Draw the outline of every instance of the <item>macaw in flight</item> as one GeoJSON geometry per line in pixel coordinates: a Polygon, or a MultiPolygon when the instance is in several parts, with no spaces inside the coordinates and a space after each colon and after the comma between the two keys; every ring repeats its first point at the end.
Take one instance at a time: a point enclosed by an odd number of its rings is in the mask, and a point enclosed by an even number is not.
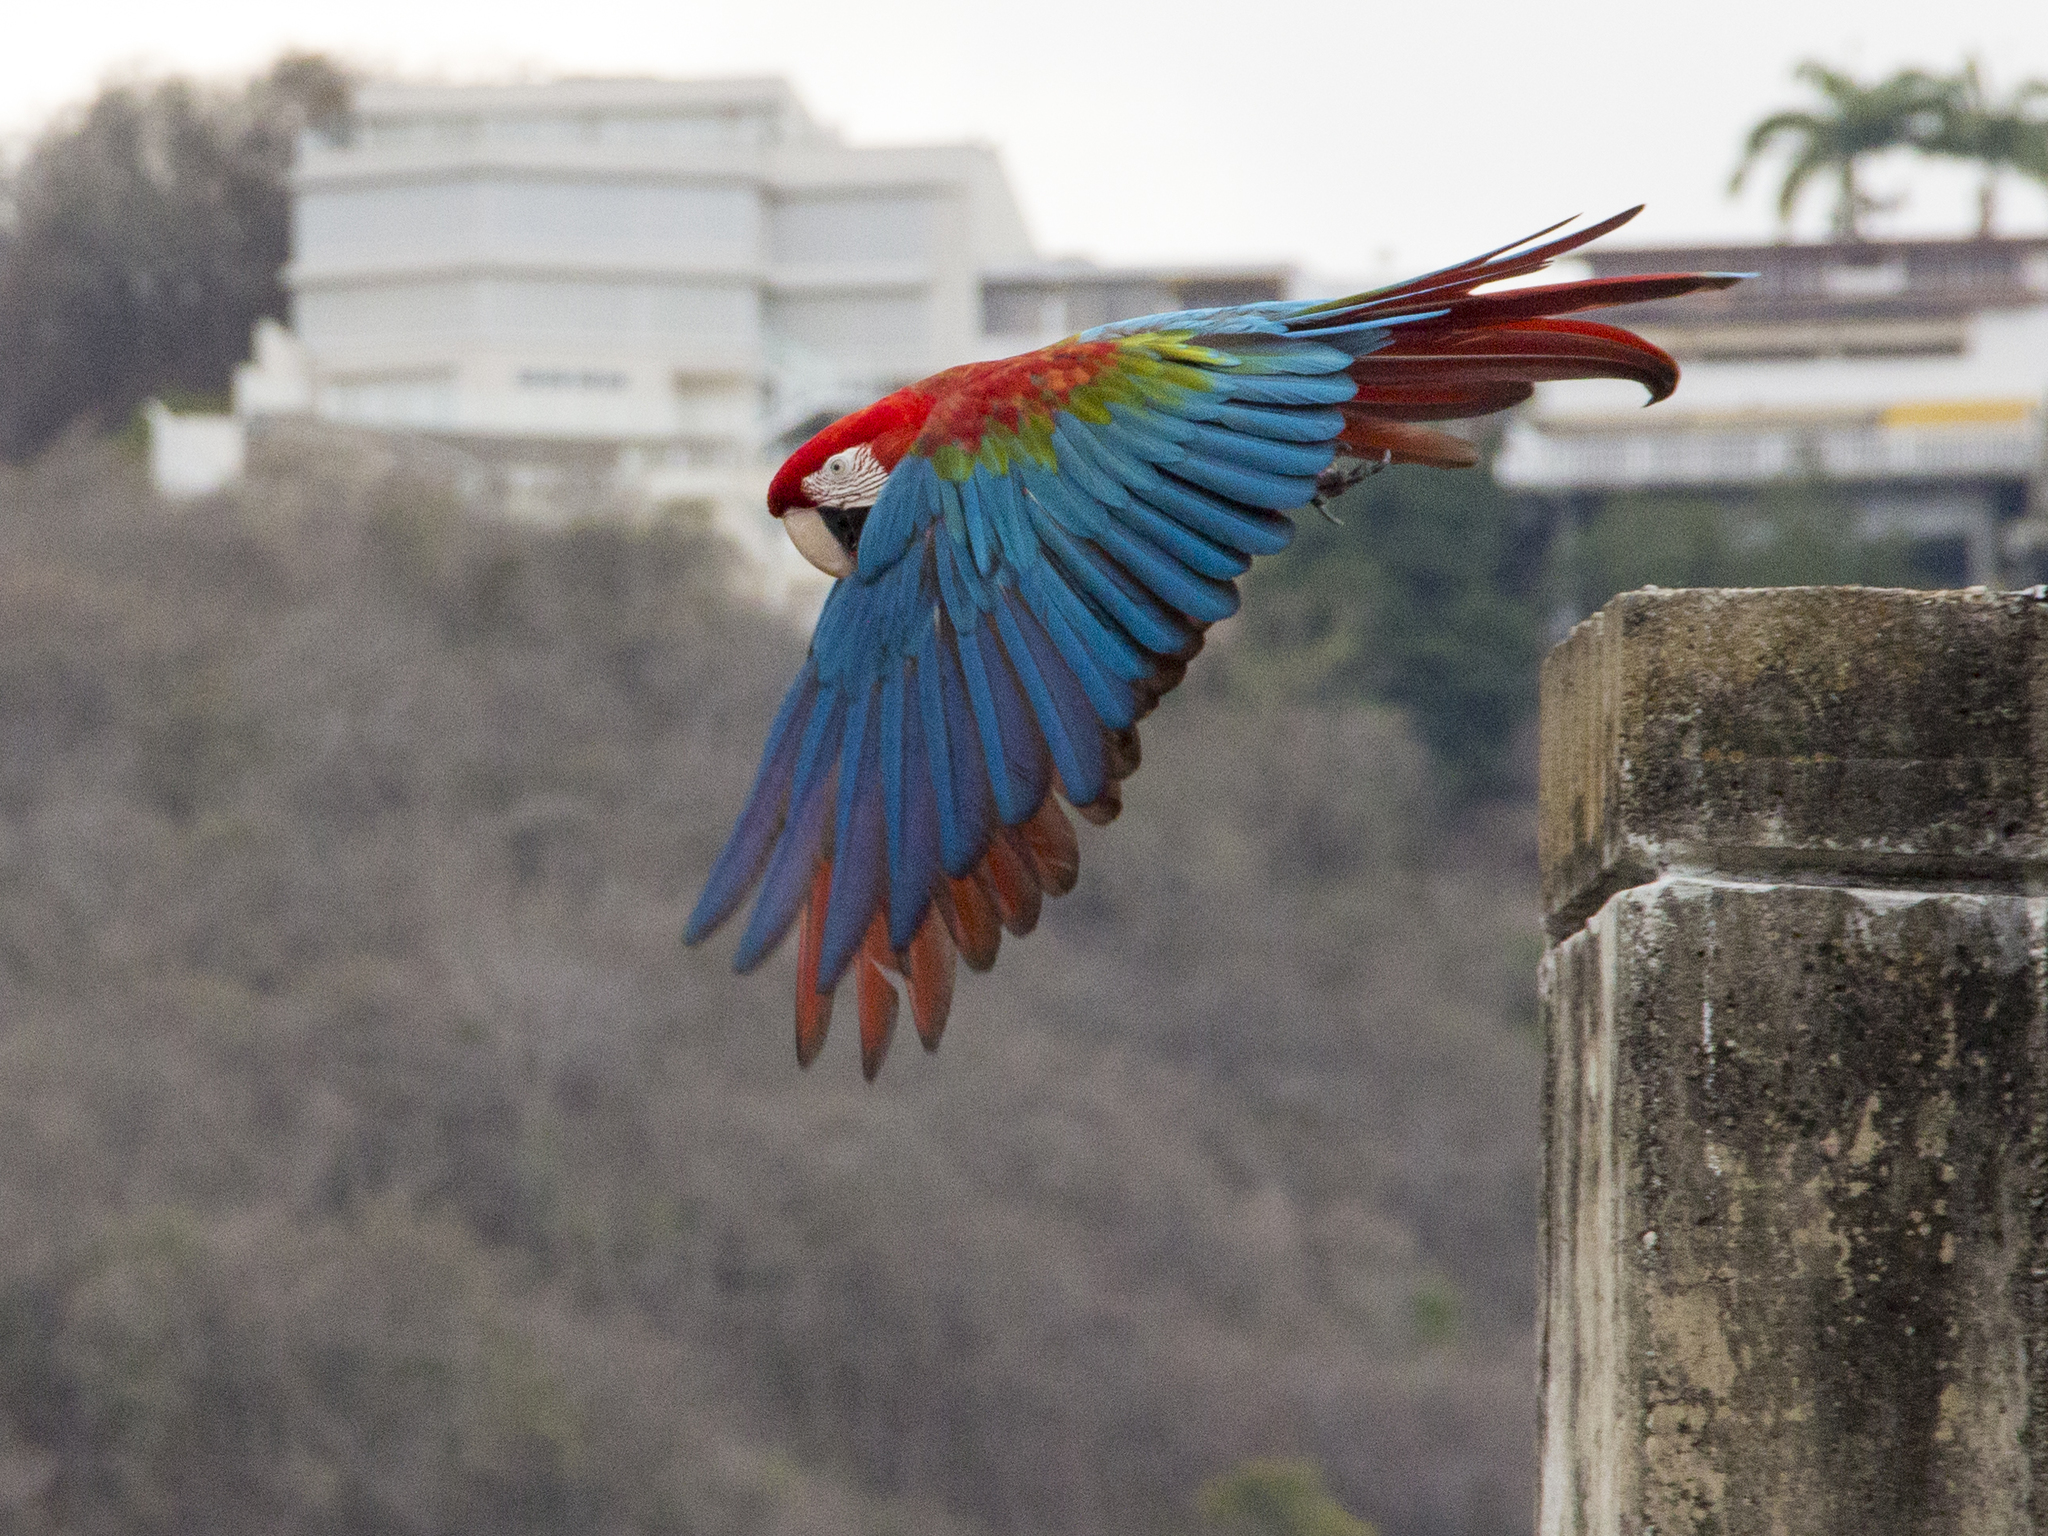
{"type": "Polygon", "coordinates": [[[807,1066],[822,1047],[839,982],[854,971],[864,1075],[878,1072],[896,1020],[900,977],[921,1042],[935,1050],[952,1005],[956,957],[978,972],[994,963],[1002,933],[1029,934],[1046,895],[1064,895],[1078,878],[1077,837],[1059,799],[1096,825],[1113,820],[1139,756],[1138,722],[1179,682],[1209,627],[1238,608],[1237,575],[1293,538],[1289,511],[1322,501],[1387,463],[1465,468],[1477,460],[1469,443],[1421,423],[1489,414],[1528,399],[1536,381],[1612,377],[1644,384],[1652,404],[1673,392],[1680,373],[1671,356],[1623,328],[1556,316],[1728,286],[1737,274],[1628,275],[1480,293],[1481,286],[1526,275],[1630,220],[1639,208],[1546,242],[1561,225],[1449,268],[1372,292],[1321,302],[1272,302],[1161,314],[1104,325],[1018,357],[953,367],[830,424],[790,455],[770,484],[767,506],[805,557],[835,579],[801,668],[770,730],[755,783],[684,931],[687,944],[705,939],[761,884],[734,963],[743,974],[761,963],[801,916],[795,1007],[797,1061],[807,1066]]]}

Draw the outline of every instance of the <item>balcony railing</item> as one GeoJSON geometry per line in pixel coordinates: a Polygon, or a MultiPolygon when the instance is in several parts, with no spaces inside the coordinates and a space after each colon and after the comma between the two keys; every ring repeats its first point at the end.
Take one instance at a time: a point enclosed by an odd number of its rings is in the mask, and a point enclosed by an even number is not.
{"type": "Polygon", "coordinates": [[[1626,489],[1744,484],[1813,477],[1849,481],[2035,478],[2043,472],[2044,442],[2039,422],[1983,428],[1846,426],[1553,433],[1525,423],[1510,431],[1495,466],[1499,482],[1514,489],[1546,491],[1626,489]]]}

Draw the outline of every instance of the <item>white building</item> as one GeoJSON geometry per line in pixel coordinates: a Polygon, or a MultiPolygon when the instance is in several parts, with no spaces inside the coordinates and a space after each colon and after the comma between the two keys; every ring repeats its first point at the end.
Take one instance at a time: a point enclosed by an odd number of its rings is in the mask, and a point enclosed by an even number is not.
{"type": "Polygon", "coordinates": [[[1612,317],[1671,350],[1685,369],[1678,395],[1646,413],[1636,387],[1581,383],[1546,387],[1509,432],[1496,465],[1502,482],[1568,508],[1627,491],[1698,491],[1735,501],[1772,482],[1818,481],[1836,485],[1860,507],[1868,534],[1902,533],[1923,545],[1960,582],[2041,581],[2048,536],[2048,238],[1590,250],[1584,256],[1596,274],[1733,269],[1759,275],[1729,290],[1619,311],[1612,317]]]}
{"type": "Polygon", "coordinates": [[[610,80],[502,87],[367,86],[347,142],[305,141],[297,168],[291,289],[297,356],[272,333],[238,392],[251,413],[307,401],[318,416],[355,425],[420,429],[514,452],[520,443],[631,445],[663,496],[752,502],[759,488],[758,446],[815,414],[842,409],[977,352],[981,327],[980,273],[1031,261],[1030,241],[993,152],[980,146],[850,149],[808,117],[785,84],[770,80],[671,82],[610,80]]]}
{"type": "Polygon", "coordinates": [[[340,424],[427,433],[495,466],[512,497],[566,478],[605,479],[649,502],[696,502],[770,557],[789,553],[759,510],[768,475],[789,440],[908,381],[965,360],[1010,354],[1122,315],[1286,296],[1288,269],[1128,270],[1038,261],[995,153],[980,145],[850,148],[810,118],[782,81],[593,81],[498,87],[367,86],[359,95],[347,141],[305,140],[295,172],[291,330],[265,322],[235,386],[238,417],[309,413],[340,424]]]}

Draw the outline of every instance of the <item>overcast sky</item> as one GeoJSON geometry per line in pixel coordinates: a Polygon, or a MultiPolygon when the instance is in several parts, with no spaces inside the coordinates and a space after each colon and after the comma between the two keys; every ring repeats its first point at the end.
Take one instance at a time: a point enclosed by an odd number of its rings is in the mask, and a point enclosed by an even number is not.
{"type": "MultiPolygon", "coordinates": [[[[445,79],[545,78],[561,74],[786,75],[818,116],[858,144],[974,138],[999,147],[1041,250],[1113,261],[1284,259],[1324,273],[1363,276],[1452,258],[1563,216],[1649,203],[1629,240],[1766,237],[1775,229],[1767,175],[1737,202],[1723,194],[1742,130],[1766,111],[1803,100],[1790,66],[1812,55],[1868,75],[1911,63],[1946,68],[1975,53],[1999,88],[2048,72],[2048,4],[2041,0],[1713,0],[1709,3],[1317,0],[1041,0],[1025,5],[918,0],[663,0],[320,0],[11,0],[0,62],[0,133],[21,136],[116,75],[176,71],[222,76],[257,68],[285,48],[325,50],[384,74],[445,79]]],[[[1892,230],[1962,232],[1973,222],[1970,182],[1884,166],[1879,185],[1913,189],[1892,230]]],[[[2012,231],[2048,232],[2048,194],[2010,182],[2003,223],[2012,231]]],[[[1819,232],[1827,200],[1817,188],[1799,227],[1819,232]]]]}

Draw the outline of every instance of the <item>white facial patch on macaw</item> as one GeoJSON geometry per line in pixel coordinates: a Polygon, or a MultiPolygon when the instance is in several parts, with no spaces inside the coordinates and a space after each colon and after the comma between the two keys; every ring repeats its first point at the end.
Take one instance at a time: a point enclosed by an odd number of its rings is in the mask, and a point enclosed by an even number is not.
{"type": "Polygon", "coordinates": [[[801,488],[810,506],[839,508],[872,507],[889,473],[868,445],[860,444],[830,456],[821,467],[801,480],[801,488]]]}
{"type": "Polygon", "coordinates": [[[791,507],[781,519],[794,545],[814,567],[835,578],[849,575],[854,569],[860,527],[886,481],[889,473],[868,445],[861,444],[834,454],[799,484],[809,506],[791,507]]]}

